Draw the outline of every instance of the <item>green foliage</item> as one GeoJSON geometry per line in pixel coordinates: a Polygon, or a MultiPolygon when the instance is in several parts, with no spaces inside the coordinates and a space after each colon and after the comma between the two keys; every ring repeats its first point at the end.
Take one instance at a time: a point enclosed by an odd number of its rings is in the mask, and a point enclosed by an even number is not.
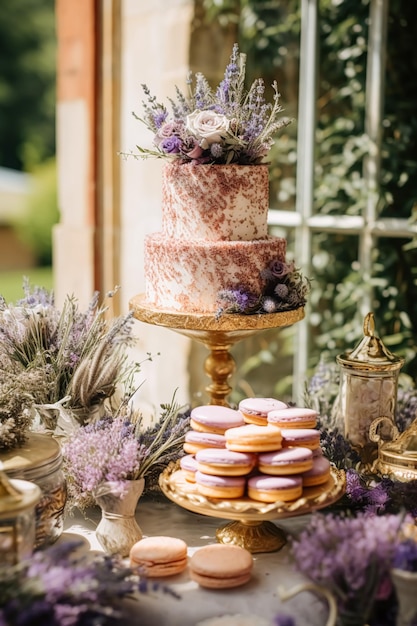
{"type": "Polygon", "coordinates": [[[55,59],[56,53],[54,0],[2,0],[0,27],[0,166],[19,170],[29,168],[55,154],[55,59]]]}
{"type": "MultiPolygon", "coordinates": [[[[330,358],[355,346],[362,336],[362,321],[358,314],[370,282],[373,290],[372,309],[375,315],[376,330],[390,349],[407,359],[403,371],[417,380],[417,240],[382,237],[374,240],[372,273],[370,277],[363,276],[358,260],[359,236],[315,232],[312,239],[312,258],[311,327],[310,366],[312,370],[323,354],[330,358]]],[[[319,69],[315,169],[314,210],[316,214],[343,215],[360,215],[364,213],[368,191],[363,173],[364,163],[371,146],[365,132],[366,67],[370,0],[321,0],[319,4],[319,69]]],[[[381,186],[379,198],[379,216],[417,220],[417,59],[415,52],[417,29],[413,4],[402,0],[392,0],[389,5],[381,160],[381,186]]],[[[277,78],[286,111],[297,112],[300,17],[300,0],[272,0],[266,3],[255,0],[205,0],[211,19],[220,19],[222,24],[235,23],[237,13],[240,48],[248,54],[248,64],[258,76],[260,69],[267,83],[277,78]]],[[[271,205],[294,210],[295,186],[296,124],[278,141],[271,168],[271,205]]]]}
{"type": "Polygon", "coordinates": [[[17,222],[16,227],[19,234],[23,241],[34,251],[38,265],[43,266],[50,266],[52,262],[52,228],[59,220],[59,215],[57,195],[56,164],[55,159],[50,159],[34,169],[33,174],[33,189],[28,198],[26,212],[22,219],[17,222]]]}

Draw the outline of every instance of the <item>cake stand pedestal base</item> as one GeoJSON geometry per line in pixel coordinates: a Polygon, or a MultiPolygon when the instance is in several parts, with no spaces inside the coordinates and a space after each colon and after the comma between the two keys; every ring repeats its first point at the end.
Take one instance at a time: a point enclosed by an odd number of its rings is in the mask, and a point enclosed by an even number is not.
{"type": "Polygon", "coordinates": [[[227,397],[232,390],[229,381],[235,370],[236,366],[234,358],[230,353],[230,349],[235,343],[261,331],[274,328],[290,326],[304,318],[304,308],[268,314],[241,315],[237,314],[224,314],[217,318],[214,314],[195,314],[170,311],[155,308],[146,303],[143,293],[131,299],[129,304],[135,318],[146,323],[166,327],[201,343],[210,351],[203,366],[206,374],[211,378],[211,383],[205,388],[210,398],[209,404],[228,406],[227,397]]]}
{"type": "Polygon", "coordinates": [[[286,536],[283,530],[276,526],[273,522],[267,521],[232,521],[217,529],[216,533],[216,537],[219,543],[237,545],[246,549],[252,553],[268,552],[280,550],[286,543],[286,536]]]}

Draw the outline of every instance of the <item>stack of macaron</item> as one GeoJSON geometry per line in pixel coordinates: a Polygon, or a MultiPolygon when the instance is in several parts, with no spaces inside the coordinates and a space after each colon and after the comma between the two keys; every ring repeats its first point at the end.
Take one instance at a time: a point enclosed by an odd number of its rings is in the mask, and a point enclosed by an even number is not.
{"type": "Polygon", "coordinates": [[[237,410],[226,407],[213,405],[200,406],[192,410],[190,418],[191,429],[185,439],[184,450],[187,454],[179,462],[187,481],[194,483],[198,492],[207,497],[232,499],[247,496],[254,500],[263,502],[290,501],[301,498],[304,488],[325,484],[329,478],[331,466],[329,460],[323,456],[320,444],[320,432],[317,428],[318,413],[311,408],[290,406],[273,398],[248,398],[241,401],[237,410]]]}

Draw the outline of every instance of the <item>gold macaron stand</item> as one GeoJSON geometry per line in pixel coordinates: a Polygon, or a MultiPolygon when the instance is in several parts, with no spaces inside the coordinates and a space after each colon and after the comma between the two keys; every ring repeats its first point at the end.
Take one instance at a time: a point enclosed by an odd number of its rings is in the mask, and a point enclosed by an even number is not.
{"type": "Polygon", "coordinates": [[[195,485],[187,481],[178,463],[172,463],[160,474],[159,483],[162,491],[171,501],[188,510],[200,514],[232,521],[219,527],[216,532],[216,538],[221,543],[238,545],[254,553],[278,551],[286,544],[286,535],[283,529],[271,521],[308,514],[331,505],[341,498],[345,491],[345,472],[332,467],[329,478],[325,484],[314,487],[304,488],[302,497],[289,502],[277,501],[270,503],[259,502],[247,497],[226,500],[206,497],[199,494],[195,485]]]}
{"type": "MultiPolygon", "coordinates": [[[[187,482],[178,464],[171,463],[160,475],[159,484],[165,496],[181,507],[196,513],[231,521],[217,529],[216,538],[220,543],[235,544],[247,549],[252,553],[277,551],[286,544],[285,531],[271,521],[307,514],[331,505],[342,497],[345,491],[345,473],[332,467],[327,483],[317,487],[304,488],[302,497],[292,502],[263,503],[247,498],[225,500],[205,497],[199,494],[194,484],[187,482]]],[[[251,315],[225,314],[219,317],[212,314],[190,314],[157,309],[147,304],[142,294],[131,299],[130,304],[134,317],[143,322],[168,328],[203,344],[210,352],[204,363],[204,368],[211,381],[206,390],[210,397],[209,404],[228,406],[227,397],[232,390],[228,381],[235,370],[235,361],[229,350],[236,343],[263,330],[290,326],[304,318],[304,308],[269,314],[255,314],[251,315]]]]}

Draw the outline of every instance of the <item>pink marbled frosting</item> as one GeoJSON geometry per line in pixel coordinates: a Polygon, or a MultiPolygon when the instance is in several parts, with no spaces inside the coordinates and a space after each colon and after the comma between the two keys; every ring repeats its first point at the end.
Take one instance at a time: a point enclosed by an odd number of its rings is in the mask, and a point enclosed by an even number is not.
{"type": "Polygon", "coordinates": [[[256,239],[264,239],[267,235],[267,216],[269,205],[268,165],[250,166],[226,165],[200,165],[169,163],[164,166],[162,182],[162,229],[166,237],[178,239],[201,239],[207,241],[250,241],[256,239]]]}
{"type": "Polygon", "coordinates": [[[267,220],[269,191],[267,166],[211,165],[198,165],[171,163],[164,166],[163,181],[162,232],[147,235],[144,240],[145,254],[145,297],[147,302],[161,309],[194,313],[215,313],[218,308],[217,297],[220,290],[240,287],[249,292],[260,293],[264,287],[264,280],[260,273],[274,260],[286,261],[286,239],[267,235],[267,220]]]}
{"type": "Polygon", "coordinates": [[[212,242],[197,240],[180,240],[170,239],[160,233],[145,237],[146,299],[158,307],[191,312],[214,312],[217,308],[217,295],[220,290],[238,285],[249,291],[260,293],[264,285],[260,273],[272,260],[283,257],[286,249],[285,239],[271,238],[263,240],[231,242],[212,242]]]}

